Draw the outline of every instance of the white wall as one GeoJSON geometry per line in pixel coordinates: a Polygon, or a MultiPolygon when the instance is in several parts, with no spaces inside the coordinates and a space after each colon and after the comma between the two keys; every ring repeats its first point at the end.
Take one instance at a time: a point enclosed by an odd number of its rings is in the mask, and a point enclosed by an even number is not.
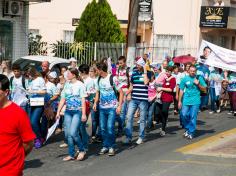
{"type": "Polygon", "coordinates": [[[201,0],[153,0],[154,23],[154,33],[157,34],[183,35],[184,39],[184,44],[188,47],[198,47],[199,43],[200,30],[199,26],[200,12],[201,0]]]}
{"type": "MultiPolygon", "coordinates": [[[[30,5],[30,14],[29,29],[39,29],[40,34],[43,36],[43,40],[49,43],[53,43],[57,40],[63,40],[63,30],[70,30],[74,31],[77,27],[72,26],[72,18],[80,18],[80,17],[86,6],[92,0],[54,0],[49,3],[43,3],[30,5]]],[[[108,0],[111,6],[113,13],[116,14],[118,19],[127,20],[128,18],[128,12],[129,0],[108,0]]]]}

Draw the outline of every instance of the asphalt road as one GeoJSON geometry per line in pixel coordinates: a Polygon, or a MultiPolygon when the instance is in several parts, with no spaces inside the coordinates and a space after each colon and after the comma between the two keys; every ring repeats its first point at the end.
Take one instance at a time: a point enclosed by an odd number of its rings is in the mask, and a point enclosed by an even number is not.
{"type": "MultiPolygon", "coordinates": [[[[166,137],[160,137],[158,129],[152,131],[146,135],[145,143],[138,146],[134,145],[130,146],[123,146],[121,142],[122,138],[117,139],[117,149],[116,156],[110,157],[106,155],[102,156],[98,156],[97,154],[101,147],[101,144],[91,144],[87,155],[87,159],[83,161],[62,162],[63,157],[67,155],[67,149],[61,149],[58,147],[62,142],[63,136],[60,135],[52,137],[47,145],[38,150],[33,150],[31,154],[26,159],[24,175],[29,176],[72,176],[76,175],[91,176],[200,176],[236,176],[236,158],[228,158],[207,156],[189,155],[175,152],[179,148],[216,134],[236,127],[236,118],[227,114],[226,112],[210,115],[207,111],[199,114],[198,124],[196,138],[190,141],[183,138],[182,135],[184,131],[179,126],[178,117],[176,116],[170,115],[166,137]]],[[[135,128],[134,139],[134,143],[137,138],[137,128],[135,128]]]]}

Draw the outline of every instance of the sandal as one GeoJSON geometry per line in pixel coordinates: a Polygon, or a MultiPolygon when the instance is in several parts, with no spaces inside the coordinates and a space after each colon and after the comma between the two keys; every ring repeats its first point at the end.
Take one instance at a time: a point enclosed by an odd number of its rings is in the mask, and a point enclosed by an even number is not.
{"type": "Polygon", "coordinates": [[[85,158],[86,152],[80,152],[76,159],[76,160],[81,161],[83,161],[85,158]]]}
{"type": "Polygon", "coordinates": [[[76,159],[70,156],[68,156],[64,158],[63,157],[63,161],[70,161],[76,159]]]}

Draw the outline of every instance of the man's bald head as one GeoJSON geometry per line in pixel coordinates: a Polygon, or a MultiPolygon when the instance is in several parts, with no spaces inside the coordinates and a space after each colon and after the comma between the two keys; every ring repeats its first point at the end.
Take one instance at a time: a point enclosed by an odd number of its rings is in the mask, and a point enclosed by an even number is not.
{"type": "Polygon", "coordinates": [[[48,73],[49,71],[49,62],[47,61],[43,61],[41,65],[42,71],[44,73],[48,73]]]}

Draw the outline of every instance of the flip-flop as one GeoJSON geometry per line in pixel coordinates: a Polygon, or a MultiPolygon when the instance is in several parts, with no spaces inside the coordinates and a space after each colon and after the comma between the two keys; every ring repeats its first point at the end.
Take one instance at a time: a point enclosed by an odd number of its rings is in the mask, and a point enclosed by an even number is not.
{"type": "Polygon", "coordinates": [[[76,159],[76,160],[81,161],[83,161],[85,158],[86,152],[80,152],[76,159]],[[81,157],[81,155],[82,155],[82,156],[81,157]]]}
{"type": "Polygon", "coordinates": [[[63,157],[63,161],[70,161],[76,159],[70,156],[68,156],[64,158],[63,157]]]}

